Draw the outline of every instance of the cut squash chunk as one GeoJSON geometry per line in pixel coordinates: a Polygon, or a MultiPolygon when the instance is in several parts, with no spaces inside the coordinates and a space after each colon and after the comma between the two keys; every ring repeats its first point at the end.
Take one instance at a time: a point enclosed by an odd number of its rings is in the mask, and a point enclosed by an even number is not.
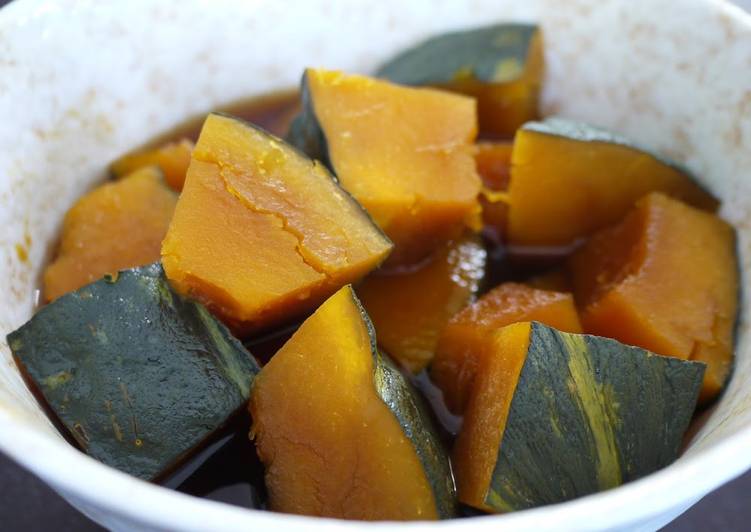
{"type": "Polygon", "coordinates": [[[494,240],[500,241],[505,233],[508,213],[507,197],[506,193],[510,179],[512,144],[507,142],[497,143],[484,142],[478,144],[475,159],[478,171],[483,183],[483,193],[480,198],[482,209],[483,226],[491,229],[494,240]]]}
{"type": "Polygon", "coordinates": [[[733,351],[733,332],[737,314],[739,285],[734,230],[730,225],[713,215],[693,208],[659,193],[653,193],[642,199],[619,225],[599,232],[570,261],[577,302],[582,308],[582,322],[586,332],[614,338],[628,344],[640,346],[659,354],[702,361],[708,365],[702,392],[702,402],[716,397],[723,387],[732,365],[733,351]]]}
{"type": "Polygon", "coordinates": [[[312,161],[279,139],[237,119],[212,113],[206,120],[193,153],[187,179],[162,249],[162,260],[168,277],[180,292],[199,299],[241,334],[293,319],[310,310],[346,283],[357,280],[374,268],[388,255],[392,245],[360,207],[336,182],[323,166],[312,161]]]}
{"type": "Polygon", "coordinates": [[[283,512],[350,519],[384,520],[436,519],[455,515],[455,496],[448,458],[417,395],[397,369],[377,350],[373,326],[348,285],[328,299],[298,330],[257,376],[251,395],[250,410],[253,420],[252,434],[259,457],[266,467],[266,482],[271,509],[283,512]]]}
{"type": "Polygon", "coordinates": [[[404,273],[372,274],[356,290],[376,329],[380,346],[403,366],[414,373],[418,373],[428,365],[433,357],[438,336],[450,318],[473,300],[484,274],[486,252],[479,238],[473,234],[443,247],[424,265],[404,273]]]}
{"type": "Polygon", "coordinates": [[[704,364],[661,356],[605,338],[561,332],[538,323],[517,323],[496,331],[485,338],[486,355],[472,387],[463,425],[455,446],[453,460],[460,502],[490,512],[506,512],[561,502],[614,487],[649,474],[672,463],[678,456],[684,435],[693,414],[701,384],[704,364]]]}
{"type": "Polygon", "coordinates": [[[476,302],[454,316],[449,322],[440,336],[431,370],[431,378],[443,392],[445,401],[449,409],[456,414],[461,414],[465,407],[468,394],[481,362],[483,342],[494,330],[516,322],[535,320],[568,332],[581,332],[581,327],[572,294],[542,290],[516,283],[504,283],[484,295],[476,302]]]}
{"type": "Polygon", "coordinates": [[[182,298],[171,289],[158,263],[112,275],[59,298],[43,308],[26,324],[8,336],[8,344],[22,372],[39,392],[84,452],[108,465],[135,476],[149,480],[162,477],[227,424],[228,420],[247,406],[252,379],[259,369],[255,359],[203,306],[182,298]]]}
{"type": "Polygon", "coordinates": [[[652,154],[625,139],[593,127],[560,119],[550,119],[543,122],[534,122],[524,125],[516,135],[512,156],[512,171],[509,189],[508,241],[515,245],[540,246],[569,246],[603,228],[619,221],[633,206],[638,199],[652,191],[664,192],[703,209],[715,210],[719,202],[695,182],[689,173],[672,162],[652,154]]]}
{"type": "Polygon", "coordinates": [[[121,178],[137,170],[147,166],[156,166],[160,168],[168,185],[177,192],[182,190],[187,170],[190,163],[193,146],[193,142],[187,139],[165,144],[155,148],[138,151],[121,157],[111,165],[110,170],[115,178],[121,178]]]}
{"type": "Polygon", "coordinates": [[[311,156],[324,161],[337,176],[342,186],[360,202],[394,243],[395,249],[388,261],[389,265],[413,264],[425,258],[446,241],[461,236],[467,226],[479,230],[480,210],[478,199],[480,181],[475,168],[473,143],[476,133],[475,102],[469,98],[436,90],[403,87],[365,77],[309,68],[302,79],[303,113],[296,119],[290,133],[291,141],[311,156]]]}
{"type": "Polygon", "coordinates": [[[481,132],[485,135],[509,138],[524,122],[538,118],[538,97],[544,70],[544,61],[541,35],[537,26],[527,24],[503,23],[491,26],[448,33],[431,38],[420,44],[399,54],[379,69],[378,75],[399,83],[410,85],[430,85],[465,94],[477,98],[481,132]]]}
{"type": "Polygon", "coordinates": [[[44,298],[49,301],[94,281],[109,273],[114,273],[119,270],[152,263],[159,259],[160,247],[173,215],[177,198],[176,194],[164,185],[161,173],[154,167],[145,167],[119,181],[102,185],[80,198],[65,216],[61,239],[55,258],[44,272],[44,298]]]}

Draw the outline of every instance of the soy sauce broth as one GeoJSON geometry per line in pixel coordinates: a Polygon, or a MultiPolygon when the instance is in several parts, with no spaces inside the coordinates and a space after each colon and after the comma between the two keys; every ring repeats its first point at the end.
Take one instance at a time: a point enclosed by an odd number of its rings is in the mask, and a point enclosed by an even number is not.
{"type": "MultiPolygon", "coordinates": [[[[195,496],[250,508],[266,508],[267,496],[263,478],[263,469],[249,435],[251,421],[247,412],[241,412],[225,428],[216,434],[188,459],[168,474],[159,484],[195,496]]],[[[570,250],[550,249],[521,249],[509,250],[500,243],[497,235],[487,234],[483,239],[489,256],[481,292],[485,292],[504,281],[519,281],[557,266],[570,250]]],[[[218,111],[236,116],[263,128],[277,136],[284,137],[293,118],[300,111],[299,92],[293,89],[271,93],[222,107],[218,111]]],[[[461,418],[452,414],[444,404],[441,391],[431,382],[427,370],[415,376],[405,371],[406,375],[428,403],[441,437],[449,449],[461,426],[461,418]]],[[[246,340],[245,345],[261,364],[266,363],[291,336],[299,326],[301,321],[246,340]]],[[[187,121],[168,133],[155,138],[143,146],[157,146],[162,143],[187,138],[196,141],[206,115],[201,115],[187,121]]]]}
{"type": "MultiPolygon", "coordinates": [[[[222,429],[218,431],[186,460],[156,482],[161,485],[191,495],[248,508],[266,509],[267,494],[263,479],[263,466],[257,456],[249,434],[251,422],[248,412],[243,409],[222,429]]],[[[504,282],[525,280],[559,267],[574,248],[510,248],[503,245],[496,234],[488,233],[482,236],[488,254],[485,275],[481,285],[481,294],[504,282]]],[[[280,137],[284,137],[293,118],[300,110],[298,90],[283,90],[222,107],[219,111],[237,116],[255,124],[280,137]]],[[[461,417],[453,415],[444,404],[441,392],[431,381],[426,370],[414,376],[405,371],[405,375],[419,391],[431,408],[433,418],[444,442],[450,448],[461,426],[461,417]]],[[[244,345],[264,365],[292,335],[300,325],[301,321],[246,340],[244,345]]],[[[196,140],[206,115],[200,115],[143,145],[148,147],[185,138],[196,140]]],[[[463,516],[476,515],[480,513],[464,507],[463,516]]],[[[65,427],[59,422],[56,427],[65,433],[65,427]]],[[[54,413],[47,411],[51,418],[55,419],[54,413]]],[[[67,439],[75,445],[74,439],[67,439]]]]}

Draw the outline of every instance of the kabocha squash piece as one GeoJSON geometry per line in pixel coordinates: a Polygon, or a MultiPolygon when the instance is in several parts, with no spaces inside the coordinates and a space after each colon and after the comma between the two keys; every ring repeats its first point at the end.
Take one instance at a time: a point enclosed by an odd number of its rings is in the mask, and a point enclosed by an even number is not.
{"type": "Polygon", "coordinates": [[[483,134],[502,137],[512,137],[517,128],[527,121],[538,117],[538,96],[544,71],[544,60],[541,33],[536,25],[503,23],[491,26],[449,33],[434,37],[396,56],[378,70],[378,75],[399,83],[410,85],[430,85],[466,94],[477,98],[480,129],[483,134]]]}
{"type": "Polygon", "coordinates": [[[380,346],[397,361],[413,373],[418,373],[429,364],[434,354],[438,336],[450,318],[472,301],[477,292],[484,273],[486,252],[479,238],[475,235],[469,235],[438,250],[430,261],[419,268],[402,273],[372,274],[357,288],[357,292],[376,329],[380,346]]]}
{"type": "Polygon", "coordinates": [[[692,417],[701,384],[705,364],[654,355],[640,348],[627,346],[611,339],[561,332],[541,324],[524,322],[511,325],[495,332],[486,339],[489,352],[473,385],[462,428],[455,446],[453,460],[460,502],[492,512],[506,512],[560,502],[608,489],[644,476],[670,464],[678,457],[684,434],[692,417]]]}
{"type": "Polygon", "coordinates": [[[623,138],[591,126],[560,119],[550,119],[526,124],[516,134],[512,156],[511,181],[509,187],[508,242],[517,245],[548,246],[568,246],[600,229],[618,222],[642,196],[653,191],[663,192],[700,208],[712,211],[718,207],[718,201],[699,186],[688,172],[667,159],[655,155],[623,138]]]}
{"type": "Polygon", "coordinates": [[[379,354],[372,325],[351,288],[347,285],[329,298],[299,329],[263,369],[255,381],[249,406],[253,421],[251,435],[255,440],[258,454],[265,466],[270,506],[274,511],[350,519],[385,520],[428,519],[451,517],[455,511],[455,496],[448,458],[415,391],[384,355],[379,354]]]}
{"type": "Polygon", "coordinates": [[[516,322],[527,321],[538,321],[568,332],[578,333],[582,330],[572,294],[536,289],[519,283],[503,283],[457,314],[450,320],[440,335],[431,369],[431,378],[442,391],[447,406],[454,414],[461,414],[464,410],[472,382],[481,364],[486,338],[497,329],[516,322]]]}
{"type": "Polygon", "coordinates": [[[159,265],[155,264],[121,272],[86,286],[44,307],[26,324],[8,336],[8,343],[20,369],[41,393],[48,404],[85,452],[106,464],[138,477],[151,480],[169,470],[226,423],[228,419],[246,405],[252,380],[258,369],[255,360],[203,306],[185,299],[172,291],[159,265]]]}
{"type": "Polygon", "coordinates": [[[168,185],[177,192],[182,190],[186,174],[190,161],[193,142],[188,139],[181,139],[180,141],[170,142],[155,148],[138,151],[121,157],[111,165],[110,170],[115,178],[121,178],[141,168],[154,165],[160,168],[168,185]]]}
{"type": "Polygon", "coordinates": [[[480,209],[477,197],[480,190],[480,181],[475,169],[473,141],[476,133],[475,103],[469,98],[431,89],[404,87],[366,77],[308,68],[302,79],[303,112],[294,122],[288,138],[310,156],[325,162],[337,176],[341,185],[357,199],[394,243],[395,249],[388,261],[389,265],[413,264],[426,257],[446,241],[461,236],[467,226],[479,229],[480,209]]]}
{"type": "Polygon", "coordinates": [[[241,334],[289,320],[313,308],[346,283],[357,280],[374,268],[388,255],[392,245],[362,209],[336,182],[322,165],[312,161],[279,139],[240,120],[212,113],[206,120],[194,150],[186,182],[162,248],[162,259],[167,276],[180,292],[197,298],[241,334]]]}
{"type": "Polygon", "coordinates": [[[482,211],[483,225],[493,231],[495,240],[500,240],[505,233],[508,211],[506,193],[510,178],[512,144],[507,142],[478,142],[475,158],[477,169],[483,184],[483,193],[480,197],[482,211]]]}
{"type": "Polygon", "coordinates": [[[737,314],[739,285],[734,230],[730,225],[713,215],[696,209],[661,194],[653,193],[642,199],[620,224],[597,233],[570,261],[577,300],[582,309],[582,321],[586,332],[618,339],[625,343],[640,346],[659,354],[705,362],[707,366],[701,398],[704,402],[716,397],[723,387],[732,365],[733,353],[733,332],[737,314]]]}
{"type": "Polygon", "coordinates": [[[77,289],[100,278],[105,274],[128,268],[152,263],[159,259],[161,244],[172,218],[177,198],[176,194],[164,185],[161,173],[154,167],[145,167],[117,182],[107,183],[96,188],[79,199],[65,216],[61,239],[55,258],[45,271],[43,279],[45,300],[51,301],[66,293],[77,289]]]}

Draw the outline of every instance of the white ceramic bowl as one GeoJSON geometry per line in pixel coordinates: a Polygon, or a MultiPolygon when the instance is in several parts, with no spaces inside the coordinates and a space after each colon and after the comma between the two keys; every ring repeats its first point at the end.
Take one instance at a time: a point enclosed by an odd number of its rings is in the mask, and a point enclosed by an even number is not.
{"type": "MultiPolygon", "coordinates": [[[[749,273],[751,250],[751,19],[738,9],[717,0],[539,0],[409,1],[213,1],[188,0],[108,2],[19,0],[0,11],[0,329],[0,449],[51,484],[62,495],[94,520],[112,529],[189,530],[403,530],[577,530],[654,529],[677,516],[707,492],[751,467],[751,353],[748,315],[741,322],[736,371],[726,395],[683,457],[669,468],[623,487],[568,503],[513,514],[439,523],[377,524],[332,521],[246,510],[195,498],[145,483],[102,465],[73,449],[57,434],[18,375],[3,337],[31,317],[39,274],[66,208],[101,176],[111,159],[187,118],[242,97],[296,84],[306,64],[366,72],[395,51],[431,33],[504,19],[540,21],[545,31],[548,69],[543,109],[615,129],[688,164],[724,202],[722,214],[738,227],[743,276],[749,273]]],[[[749,308],[749,290],[744,291],[744,305],[749,308]]]]}

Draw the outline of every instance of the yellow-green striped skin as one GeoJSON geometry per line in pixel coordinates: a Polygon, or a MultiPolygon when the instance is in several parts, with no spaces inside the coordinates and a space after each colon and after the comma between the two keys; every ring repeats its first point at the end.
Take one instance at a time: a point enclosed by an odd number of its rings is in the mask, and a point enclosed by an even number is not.
{"type": "Polygon", "coordinates": [[[614,340],[593,336],[564,333],[538,323],[531,323],[527,354],[514,394],[485,501],[486,506],[495,511],[504,512],[555,503],[612,488],[665,467],[677,458],[683,437],[694,411],[704,372],[704,364],[655,355],[643,349],[624,345],[614,340]]]}

